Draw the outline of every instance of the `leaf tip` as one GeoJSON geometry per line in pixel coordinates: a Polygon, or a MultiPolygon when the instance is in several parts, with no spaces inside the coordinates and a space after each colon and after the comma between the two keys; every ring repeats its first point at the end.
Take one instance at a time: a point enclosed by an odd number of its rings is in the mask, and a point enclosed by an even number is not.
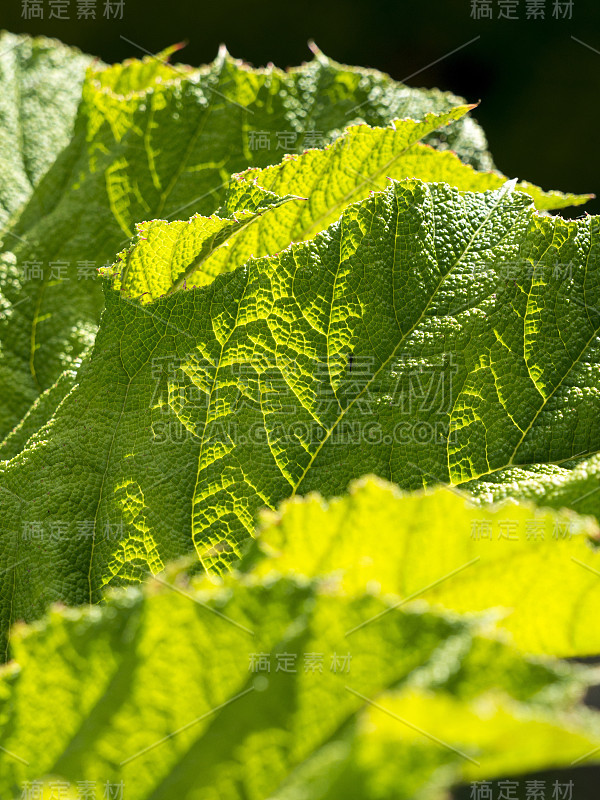
{"type": "Polygon", "coordinates": [[[502,195],[507,194],[512,194],[517,186],[518,178],[513,178],[506,181],[503,185],[500,190],[502,195]]]}
{"type": "Polygon", "coordinates": [[[185,39],[173,45],[171,49],[173,53],[177,52],[185,48],[189,44],[189,40],[185,39]]]}

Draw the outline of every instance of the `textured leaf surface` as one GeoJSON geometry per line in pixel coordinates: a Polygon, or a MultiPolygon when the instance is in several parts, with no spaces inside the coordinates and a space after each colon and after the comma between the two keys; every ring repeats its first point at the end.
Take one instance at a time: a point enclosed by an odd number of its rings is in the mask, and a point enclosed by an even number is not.
{"type": "Polygon", "coordinates": [[[0,445],[0,461],[12,459],[21,452],[31,437],[39,431],[51,418],[62,401],[75,384],[77,373],[73,370],[67,370],[61,375],[56,383],[37,398],[23,419],[13,430],[0,445]]]}
{"type": "MultiPolygon", "coordinates": [[[[445,181],[461,190],[482,191],[500,187],[506,183],[506,177],[496,172],[478,172],[460,161],[453,152],[436,150],[420,143],[428,134],[464,116],[471,107],[459,106],[443,114],[427,114],[423,120],[396,120],[391,128],[351,127],[329,147],[323,150],[308,150],[300,156],[289,156],[279,165],[262,169],[252,168],[230,182],[221,215],[235,214],[240,208],[255,210],[268,203],[276,212],[265,215],[250,227],[244,226],[227,247],[212,248],[209,258],[197,248],[198,256],[194,259],[193,236],[185,234],[186,222],[167,223],[161,220],[138,225],[138,236],[130,248],[121,254],[112,272],[116,278],[112,285],[130,297],[142,297],[147,303],[181,285],[180,275],[185,275],[188,286],[199,286],[210,282],[217,275],[245,262],[248,258],[274,254],[294,242],[309,239],[335,221],[347,206],[385,188],[390,178],[397,179],[412,177],[434,182],[445,181]],[[276,197],[296,200],[290,203],[277,203],[276,197]]],[[[545,209],[586,201],[587,196],[562,195],[557,192],[545,192],[529,184],[518,184],[518,188],[532,195],[538,208],[545,209]]]]}
{"type": "MultiPolygon", "coordinates": [[[[299,156],[287,156],[281,164],[261,169],[251,168],[240,176],[245,182],[253,182],[279,195],[294,194],[308,198],[308,203],[290,220],[284,220],[287,235],[281,238],[281,244],[310,238],[336,220],[347,205],[367,197],[370,192],[384,190],[388,179],[416,178],[429,182],[445,182],[463,191],[486,191],[500,188],[509,179],[498,171],[478,171],[460,160],[453,151],[437,150],[421,142],[434,130],[444,130],[443,126],[462,116],[474,106],[458,106],[443,114],[427,114],[423,120],[395,120],[388,128],[373,128],[363,125],[350,127],[331,145],[322,150],[306,152],[299,156]]],[[[517,184],[516,188],[531,195],[538,210],[552,210],[585,203],[592,195],[565,194],[555,191],[546,192],[525,180],[517,184]]],[[[241,189],[235,183],[229,191],[241,189]]]]}
{"type": "Polygon", "coordinates": [[[137,236],[131,246],[120,254],[112,267],[103,269],[102,274],[113,277],[112,285],[126,296],[147,303],[178,290],[208,283],[219,273],[229,271],[243,264],[249,258],[248,244],[256,239],[247,229],[257,227],[261,217],[266,217],[266,229],[277,222],[275,211],[290,202],[304,200],[291,195],[281,197],[253,186],[238,194],[236,206],[230,201],[224,212],[231,212],[231,217],[216,214],[208,218],[196,215],[190,219],[171,222],[156,220],[137,225],[137,236]]]}
{"type": "Polygon", "coordinates": [[[542,506],[557,508],[569,508],[580,514],[593,515],[600,522],[600,456],[594,456],[588,459],[578,459],[567,466],[549,465],[543,464],[526,468],[516,468],[502,471],[467,485],[467,489],[480,501],[487,503],[512,498],[517,500],[528,499],[542,506]]]}
{"type": "MultiPolygon", "coordinates": [[[[188,217],[194,211],[208,216],[221,205],[230,175],[249,166],[264,166],[278,162],[290,146],[302,150],[312,142],[330,142],[346,125],[360,120],[373,125],[387,125],[392,119],[448,110],[461,102],[454,95],[408,88],[377,72],[344,67],[318,53],[311,63],[285,73],[274,68],[255,70],[221,52],[212,64],[199,70],[165,63],[173,48],[155,57],[95,70],[86,79],[72,139],[38,187],[24,211],[4,239],[4,252],[0,254],[0,307],[5,309],[0,318],[0,380],[8,392],[0,414],[0,438],[19,422],[39,393],[51,386],[65,369],[71,368],[95,332],[103,302],[96,278],[96,268],[107,264],[135,232],[135,223],[156,218],[188,217]],[[259,133],[268,137],[268,147],[258,147],[259,133]],[[293,137],[284,149],[278,133],[293,137]]],[[[431,133],[428,141],[436,147],[451,147],[476,166],[491,167],[482,132],[471,119],[455,121],[444,133],[431,133]]]]}
{"type": "Polygon", "coordinates": [[[312,577],[318,574],[334,573],[348,594],[361,593],[374,583],[385,593],[397,594],[399,601],[417,597],[462,613],[497,608],[503,616],[499,623],[523,650],[565,656],[592,654],[600,651],[600,628],[597,623],[597,609],[600,602],[600,555],[588,537],[598,538],[599,529],[586,518],[535,510],[532,505],[511,503],[490,509],[467,506],[466,496],[441,488],[430,494],[416,493],[405,495],[381,481],[366,480],[352,487],[349,495],[326,504],[318,497],[287,502],[280,513],[269,518],[259,536],[259,548],[264,555],[257,568],[259,574],[277,573],[312,577]]]}
{"type": "Polygon", "coordinates": [[[455,485],[512,466],[564,461],[600,448],[600,397],[598,389],[599,270],[596,217],[571,222],[537,215],[528,196],[503,190],[481,194],[461,193],[447,185],[405,181],[348,208],[336,224],[308,242],[293,245],[276,256],[254,260],[198,290],[177,291],[145,307],[107,288],[107,308],[93,354],[80,371],[78,382],[50,421],[3,470],[2,568],[8,570],[1,601],[4,621],[39,614],[50,600],[95,601],[103,584],[134,580],[141,563],[153,572],[194,547],[207,568],[226,569],[249,541],[258,509],[315,489],[327,497],[344,492],[350,481],[370,472],[410,489],[441,481],[455,485]],[[555,263],[572,262],[572,281],[555,275],[555,263]],[[31,531],[46,531],[37,549],[25,544],[31,531]],[[508,264],[516,278],[503,277],[508,264]]]}
{"type": "Polygon", "coordinates": [[[7,32],[0,33],[0,232],[30,197],[41,179],[70,140],[86,68],[91,62],[91,58],[50,39],[14,35],[7,32]]]}
{"type": "Polygon", "coordinates": [[[43,778],[96,784],[98,798],[106,783],[123,781],[128,798],[194,798],[228,800],[271,797],[297,767],[334,746],[347,754],[355,739],[361,758],[352,765],[360,778],[347,796],[358,798],[413,798],[412,789],[428,784],[442,766],[446,784],[459,777],[457,761],[483,758],[487,770],[500,767],[514,773],[525,767],[559,765],[592,749],[600,740],[597,720],[571,707],[580,680],[569,666],[525,659],[504,643],[480,632],[464,619],[449,618],[424,610],[394,610],[374,594],[344,597],[325,584],[229,578],[221,587],[204,580],[191,587],[161,577],[161,582],[112,596],[103,606],[81,610],[54,610],[43,623],[17,632],[14,642],[19,667],[6,666],[0,684],[0,788],[5,796],[17,796],[23,787],[43,778]],[[409,694],[382,698],[399,714],[413,715],[427,732],[421,737],[377,723],[371,732],[369,701],[404,687],[409,694]],[[412,770],[396,787],[384,784],[386,771],[380,769],[393,741],[400,760],[412,770]],[[485,725],[484,707],[475,705],[494,686],[497,717],[488,718],[485,736],[479,736],[485,725]],[[504,738],[507,733],[529,737],[526,755],[504,738]],[[378,618],[347,637],[348,630],[378,614],[378,618]],[[429,704],[438,713],[426,723],[422,720],[429,704]],[[443,729],[442,744],[426,738],[443,729]],[[462,758],[453,749],[458,741],[464,749],[462,758]]]}

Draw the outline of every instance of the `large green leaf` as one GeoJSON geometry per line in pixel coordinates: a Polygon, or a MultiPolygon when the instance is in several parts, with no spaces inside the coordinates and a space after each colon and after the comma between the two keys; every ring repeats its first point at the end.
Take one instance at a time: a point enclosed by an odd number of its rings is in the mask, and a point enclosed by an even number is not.
{"type": "MultiPolygon", "coordinates": [[[[538,215],[527,195],[503,190],[478,194],[460,192],[448,185],[394,180],[389,188],[347,208],[339,221],[310,241],[292,245],[274,256],[253,260],[199,289],[176,291],[145,306],[107,287],[107,306],[94,350],[80,371],[77,384],[51,419],[2,470],[3,523],[0,558],[9,575],[0,601],[4,621],[38,615],[50,600],[95,601],[103,584],[134,580],[140,563],[155,573],[168,561],[194,548],[207,568],[227,568],[251,538],[256,512],[295,494],[317,490],[327,497],[344,492],[350,481],[370,472],[410,489],[441,481],[455,485],[513,466],[562,461],[598,450],[600,443],[598,373],[598,218],[570,221],[538,215]],[[572,264],[572,278],[567,282],[555,265],[572,264]],[[25,544],[34,530],[40,545],[25,544]]],[[[279,212],[273,204],[263,214],[279,212]]]]}
{"type": "Polygon", "coordinates": [[[137,589],[111,595],[101,607],[76,610],[55,609],[43,623],[16,631],[13,643],[18,664],[5,666],[0,682],[0,792],[12,798],[39,782],[68,782],[75,791],[86,780],[95,798],[122,780],[129,800],[170,798],[213,800],[271,797],[290,780],[306,792],[312,786],[296,768],[310,767],[314,784],[314,760],[348,757],[354,749],[360,756],[351,763],[357,781],[341,796],[363,800],[413,800],[415,789],[454,782],[478,762],[485,774],[562,765],[595,749],[600,742],[598,718],[572,705],[583,686],[580,675],[564,664],[527,659],[465,619],[443,616],[424,609],[395,610],[372,592],[351,597],[335,592],[327,582],[259,581],[252,577],[230,578],[217,587],[206,578],[189,586],[172,576],[137,589]],[[420,737],[396,719],[397,730],[372,719],[372,702],[384,705],[422,730],[420,737]],[[386,781],[385,761],[393,743],[395,768],[411,767],[398,783],[386,781]],[[511,747],[506,736],[528,740],[526,749],[511,747]],[[348,639],[346,632],[376,616],[348,639]],[[436,715],[426,720],[428,706],[436,715]],[[485,710],[493,702],[494,716],[485,710]]]}
{"type": "MultiPolygon", "coordinates": [[[[241,207],[252,211],[264,205],[279,206],[277,212],[265,215],[252,226],[244,226],[227,247],[195,248],[194,242],[203,232],[205,223],[198,219],[171,223],[159,220],[137,225],[138,235],[129,248],[120,254],[116,263],[108,273],[115,276],[114,286],[130,297],[143,297],[143,302],[149,302],[184,285],[195,286],[207,284],[217,275],[243,263],[250,258],[274,254],[294,242],[309,239],[335,221],[347,206],[385,188],[390,178],[399,179],[415,176],[424,181],[446,182],[464,191],[483,191],[503,186],[508,179],[497,172],[477,172],[451,152],[436,150],[420,142],[430,133],[463,117],[471,107],[458,106],[443,114],[426,114],[423,120],[396,120],[389,128],[351,127],[330,146],[322,150],[309,150],[299,156],[287,156],[281,164],[263,169],[252,168],[231,180],[220,215],[235,214],[241,207]],[[276,203],[278,197],[297,199],[295,203],[276,203]],[[190,224],[201,229],[194,237],[188,233],[190,224]]],[[[516,187],[532,195],[539,210],[584,202],[588,196],[564,195],[558,192],[546,192],[525,182],[516,187]]]]}
{"type": "MultiPolygon", "coordinates": [[[[385,125],[395,118],[447,111],[461,100],[448,93],[410,89],[377,72],[344,67],[317,53],[311,63],[285,73],[274,68],[253,70],[222,51],[212,64],[199,70],[165,63],[173,49],[154,57],[96,69],[87,75],[71,142],[60,155],[4,239],[4,252],[0,254],[0,305],[5,311],[0,318],[0,380],[7,389],[0,415],[1,438],[17,424],[40,392],[51,386],[63,371],[72,367],[95,333],[102,302],[95,269],[110,261],[144,219],[188,217],[193,211],[208,215],[221,205],[230,175],[249,166],[264,166],[278,162],[286,150],[332,141],[346,125],[359,120],[374,125],[385,125]],[[261,134],[268,137],[269,148],[259,147],[261,134]]],[[[445,133],[430,135],[427,141],[439,148],[453,147],[464,158],[482,167],[490,167],[483,134],[472,120],[457,120],[445,133]]]]}
{"type": "Polygon", "coordinates": [[[86,68],[91,62],[91,58],[50,39],[14,35],[7,32],[0,33],[0,233],[29,199],[41,179],[70,140],[86,68]]]}
{"type": "Polygon", "coordinates": [[[319,496],[288,501],[279,513],[267,517],[254,554],[259,575],[278,574],[312,577],[332,573],[348,594],[362,593],[371,585],[398,596],[398,603],[417,597],[461,613],[498,609],[502,616],[499,623],[523,650],[565,656],[600,653],[600,629],[597,623],[597,611],[600,600],[600,556],[587,537],[599,538],[600,530],[586,518],[535,510],[532,505],[511,503],[492,508],[467,506],[466,496],[447,488],[428,493],[404,494],[379,480],[366,480],[352,487],[349,494],[326,505],[319,496]],[[377,531],[377,542],[373,541],[372,531],[377,531]]]}

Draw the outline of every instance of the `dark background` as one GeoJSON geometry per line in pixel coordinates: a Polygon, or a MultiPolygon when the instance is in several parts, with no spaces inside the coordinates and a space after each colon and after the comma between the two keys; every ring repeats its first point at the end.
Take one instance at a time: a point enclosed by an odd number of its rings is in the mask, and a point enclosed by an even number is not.
{"type": "MultiPolygon", "coordinates": [[[[518,0],[518,21],[497,18],[503,0],[491,0],[493,19],[471,18],[472,0],[306,0],[302,4],[277,0],[198,2],[191,0],[124,0],[123,20],[103,18],[104,0],[97,0],[97,19],[77,20],[77,0],[70,0],[70,20],[49,19],[49,0],[44,0],[45,20],[25,20],[22,16],[22,0],[0,0],[0,29],[55,37],[109,62],[142,56],[145,49],[154,52],[179,41],[189,41],[177,60],[197,66],[213,59],[221,42],[226,44],[231,54],[259,67],[273,61],[278,67],[294,66],[312,57],[306,43],[312,38],[328,56],[344,63],[377,68],[413,86],[437,87],[453,91],[471,101],[482,100],[475,115],[484,127],[497,167],[509,176],[527,179],[549,189],[600,194],[600,159],[598,155],[598,131],[600,127],[600,2],[596,0],[573,0],[572,18],[553,18],[554,0],[545,0],[545,19],[527,19],[528,0],[518,0]]],[[[572,800],[591,800],[599,797],[600,768],[583,767],[577,770],[522,776],[518,798],[525,798],[525,779],[547,779],[547,800],[570,800],[568,795],[553,795],[553,780],[574,781],[572,800]]],[[[591,213],[600,213],[600,198],[584,207],[591,213]]],[[[467,787],[456,796],[465,800],[472,794],[467,787]]],[[[502,794],[494,781],[493,798],[502,794]]],[[[575,208],[573,217],[584,213],[575,208]]]]}
{"type": "MultiPolygon", "coordinates": [[[[77,1],[70,0],[71,21],[49,19],[49,0],[44,0],[45,20],[22,19],[22,0],[0,0],[0,29],[52,36],[110,62],[144,54],[141,49],[121,39],[122,35],[151,52],[186,39],[189,43],[177,59],[196,66],[214,59],[220,42],[226,44],[231,54],[259,66],[272,62],[283,68],[311,58],[306,42],[312,38],[327,55],[341,62],[377,68],[400,80],[420,71],[406,81],[409,85],[446,88],[473,101],[482,100],[475,114],[486,131],[497,166],[510,177],[526,178],[547,188],[600,194],[600,160],[597,154],[597,133],[600,126],[600,3],[596,0],[573,0],[572,19],[553,18],[554,0],[545,0],[545,19],[527,19],[528,0],[518,0],[518,20],[498,19],[501,0],[490,0],[494,19],[472,19],[471,0],[308,0],[299,4],[276,0],[197,2],[190,0],[124,0],[123,20],[104,18],[104,0],[97,0],[97,19],[77,20],[77,1]],[[452,55],[447,54],[477,36],[481,37],[452,55]],[[571,39],[574,35],[599,53],[571,39]]],[[[600,213],[600,199],[585,207],[592,213],[600,213]]]]}

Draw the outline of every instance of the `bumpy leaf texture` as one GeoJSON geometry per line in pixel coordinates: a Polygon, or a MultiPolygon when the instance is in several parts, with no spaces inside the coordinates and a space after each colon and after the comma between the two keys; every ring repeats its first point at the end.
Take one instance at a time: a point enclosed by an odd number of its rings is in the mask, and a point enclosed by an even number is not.
{"type": "MultiPolygon", "coordinates": [[[[140,567],[158,573],[169,560],[195,548],[206,568],[229,568],[251,538],[258,509],[315,489],[327,497],[345,492],[350,481],[370,472],[410,489],[441,481],[455,486],[512,467],[561,462],[598,451],[600,440],[599,345],[598,218],[569,221],[537,214],[530,197],[509,188],[481,193],[461,192],[450,186],[407,179],[346,208],[338,221],[309,241],[292,245],[272,256],[253,259],[198,289],[174,289],[190,268],[190,254],[211,240],[218,250],[234,240],[236,227],[219,215],[175,224],[176,235],[170,240],[163,222],[155,241],[150,234],[127,255],[133,270],[143,276],[155,259],[161,281],[167,268],[173,288],[147,306],[107,286],[107,306],[93,353],[52,418],[2,470],[3,518],[1,559],[8,576],[2,596],[3,621],[38,615],[50,600],[96,601],[104,584],[136,580],[140,567]],[[232,233],[216,239],[214,226],[232,233]]],[[[229,208],[242,235],[255,223],[300,201],[276,202],[253,184],[254,210],[229,208]]],[[[114,283],[128,279],[115,267],[114,283]]]]}
{"type": "Polygon", "coordinates": [[[91,62],[91,58],[50,39],[15,35],[0,31],[0,231],[4,230],[32,195],[41,179],[70,140],[86,69],[91,62]]]}
{"type": "MultiPolygon", "coordinates": [[[[384,126],[394,118],[446,111],[460,103],[460,99],[446,93],[413,89],[396,83],[380,73],[341,66],[317,52],[311,63],[285,73],[275,68],[254,70],[222,51],[211,65],[198,69],[166,63],[174,48],[157,56],[110,67],[96,66],[87,74],[71,140],[36,187],[26,207],[3,236],[4,248],[0,256],[0,305],[4,310],[0,319],[0,381],[8,388],[0,415],[0,437],[4,436],[20,421],[38,394],[51,386],[65,368],[72,368],[93,339],[103,301],[95,269],[112,261],[115,254],[135,232],[135,224],[147,219],[188,217],[191,212],[210,214],[221,205],[230,175],[249,166],[263,166],[278,162],[284,153],[332,141],[346,125],[358,121],[384,126]]],[[[439,148],[453,147],[463,159],[487,169],[491,164],[481,129],[470,119],[456,120],[446,133],[430,133],[427,141],[439,148]]],[[[45,102],[46,91],[33,101],[32,127],[23,138],[28,153],[34,140],[38,149],[48,139],[47,153],[37,157],[36,180],[54,156],[65,127],[71,125],[72,92],[65,87],[65,120],[49,138],[44,132],[53,125],[37,118],[37,102],[45,102]]],[[[25,199],[26,181],[10,167],[15,186],[25,186],[15,197],[2,202],[11,210],[25,199]]],[[[62,55],[63,61],[75,60],[74,75],[65,86],[78,86],[80,56],[62,55]]],[[[1,151],[13,156],[14,141],[5,141],[1,151]]],[[[49,76],[50,68],[42,62],[39,74],[49,76]]],[[[49,79],[54,88],[56,74],[57,66],[49,79]]],[[[8,94],[9,111],[16,116],[8,94]]],[[[32,65],[31,78],[39,73],[32,65]]]]}
{"type": "Polygon", "coordinates": [[[596,455],[585,459],[576,459],[561,466],[553,464],[540,464],[527,467],[503,470],[466,486],[479,501],[486,503],[502,500],[506,498],[529,499],[541,505],[556,508],[571,508],[581,514],[593,515],[600,522],[600,457],[596,455]]]}
{"type": "Polygon", "coordinates": [[[446,488],[427,493],[403,494],[394,487],[375,479],[364,479],[351,487],[349,494],[325,504],[319,495],[286,502],[280,512],[265,514],[264,524],[249,560],[259,559],[255,571],[265,577],[274,571],[284,575],[311,577],[329,573],[338,577],[339,583],[349,595],[366,591],[370,585],[377,585],[383,592],[397,595],[399,604],[420,596],[432,604],[461,613],[500,609],[499,627],[509,632],[516,646],[528,652],[570,656],[600,652],[600,631],[596,621],[600,592],[600,556],[595,545],[600,531],[589,519],[566,512],[558,514],[521,503],[479,508],[466,504],[466,494],[446,488]],[[377,531],[377,543],[373,542],[372,532],[377,531]]]}
{"type": "MultiPolygon", "coordinates": [[[[183,286],[195,286],[210,283],[216,275],[241,265],[251,257],[275,254],[293,242],[308,240],[335,221],[347,206],[385,188],[390,180],[415,177],[425,181],[446,182],[464,191],[483,191],[504,186],[507,177],[495,171],[479,172],[463,163],[452,152],[435,150],[421,142],[428,134],[461,118],[470,110],[471,106],[458,106],[443,114],[426,114],[422,121],[396,119],[388,129],[353,125],[330,146],[322,150],[309,150],[299,156],[287,156],[281,164],[263,169],[252,168],[234,178],[229,185],[223,206],[218,213],[220,217],[238,214],[240,209],[258,212],[269,207],[271,213],[258,215],[253,225],[246,227],[223,247],[209,234],[231,237],[227,223],[219,219],[206,222],[202,218],[174,223],[154,220],[137,226],[137,236],[132,245],[120,254],[115,268],[106,272],[115,276],[114,286],[128,296],[150,302],[183,286]],[[191,236],[190,225],[197,233],[191,236]]],[[[517,188],[531,195],[538,209],[550,209],[584,202],[588,196],[565,195],[554,191],[548,193],[526,182],[517,184],[517,188]]]]}
{"type": "Polygon", "coordinates": [[[172,576],[110,596],[102,606],[78,610],[55,609],[43,623],[16,631],[14,643],[19,666],[7,665],[0,674],[0,790],[9,797],[39,783],[67,782],[75,793],[86,780],[98,792],[122,782],[129,798],[235,800],[244,798],[291,797],[413,800],[418,796],[441,798],[448,785],[484,774],[487,778],[568,763],[598,747],[600,732],[597,716],[572,705],[583,689],[585,677],[568,665],[526,658],[472,620],[445,616],[421,607],[397,609],[372,592],[347,595],[325,581],[259,580],[252,576],[230,577],[217,587],[206,578],[189,586],[172,576]]]}

